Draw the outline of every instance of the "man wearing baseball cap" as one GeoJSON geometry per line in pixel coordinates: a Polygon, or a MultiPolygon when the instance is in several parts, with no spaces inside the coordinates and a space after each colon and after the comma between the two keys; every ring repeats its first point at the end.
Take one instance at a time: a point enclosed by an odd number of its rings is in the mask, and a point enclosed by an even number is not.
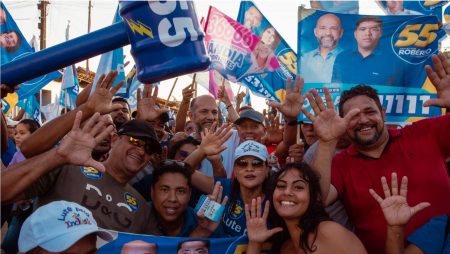
{"type": "Polygon", "coordinates": [[[94,253],[96,249],[97,236],[108,242],[113,240],[112,234],[99,228],[89,209],[72,202],[62,201],[54,201],[37,209],[24,223],[21,230],[19,238],[19,251],[22,253],[53,253],[57,252],[78,253],[94,253]]]}
{"type": "Polygon", "coordinates": [[[142,196],[129,185],[128,181],[138,173],[149,161],[152,154],[161,152],[161,148],[157,140],[156,135],[150,123],[142,120],[134,120],[124,123],[118,131],[118,135],[113,135],[110,154],[107,160],[101,163],[92,159],[91,153],[96,144],[106,136],[111,134],[113,127],[109,125],[105,130],[105,125],[102,121],[104,117],[96,113],[80,128],[82,113],[78,112],[71,132],[68,133],[59,146],[16,165],[2,172],[2,204],[18,200],[39,197],[38,207],[57,200],[65,200],[77,203],[90,210],[100,227],[124,232],[154,234],[160,234],[153,213],[142,196]]]}

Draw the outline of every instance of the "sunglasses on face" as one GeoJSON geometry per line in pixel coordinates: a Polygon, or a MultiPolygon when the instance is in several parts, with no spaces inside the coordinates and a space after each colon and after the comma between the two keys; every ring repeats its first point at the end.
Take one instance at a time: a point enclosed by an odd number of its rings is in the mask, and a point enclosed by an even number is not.
{"type": "Polygon", "coordinates": [[[165,166],[170,166],[177,165],[181,167],[185,167],[187,165],[184,162],[175,160],[168,159],[163,161],[162,162],[161,160],[160,165],[165,166]]]}
{"type": "Polygon", "coordinates": [[[189,156],[189,152],[181,150],[179,150],[179,155],[183,158],[187,158],[189,156]]]}
{"type": "Polygon", "coordinates": [[[248,160],[242,159],[238,159],[235,163],[238,167],[245,168],[249,165],[247,164],[251,164],[253,168],[262,168],[262,167],[264,164],[265,163],[261,160],[255,159],[250,161],[248,160]]]}
{"type": "Polygon", "coordinates": [[[135,146],[139,147],[143,147],[146,153],[150,155],[154,153],[153,152],[151,148],[150,144],[149,144],[145,141],[141,139],[133,137],[130,136],[128,140],[129,142],[135,146]]]}

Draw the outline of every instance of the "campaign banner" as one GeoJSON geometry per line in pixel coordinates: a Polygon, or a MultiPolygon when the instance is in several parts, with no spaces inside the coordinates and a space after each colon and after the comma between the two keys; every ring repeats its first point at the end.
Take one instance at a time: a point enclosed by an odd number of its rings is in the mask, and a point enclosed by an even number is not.
{"type": "Polygon", "coordinates": [[[446,34],[439,26],[437,16],[372,16],[352,14],[341,14],[303,8],[299,6],[298,41],[298,51],[302,57],[298,60],[298,67],[305,80],[305,89],[314,88],[322,88],[324,84],[330,83],[337,96],[340,92],[358,84],[372,85],[377,88],[379,93],[385,95],[385,104],[393,103],[396,110],[387,111],[387,121],[399,123],[411,122],[419,118],[436,116],[441,114],[441,110],[432,108],[428,109],[422,109],[423,99],[435,97],[435,89],[429,81],[424,70],[425,65],[431,65],[431,55],[438,52],[438,42],[446,34]],[[394,98],[393,102],[386,98],[394,98]]]}
{"type": "Polygon", "coordinates": [[[284,101],[286,80],[290,77],[294,80],[297,73],[297,55],[280,35],[277,31],[265,17],[253,2],[249,1],[242,1],[240,5],[237,21],[244,25],[254,33],[259,36],[261,40],[275,49],[274,53],[281,67],[274,72],[244,77],[240,82],[246,86],[256,95],[265,97],[269,100],[275,100],[279,102],[284,101]]]}
{"type": "MultiPolygon", "coordinates": [[[[1,14],[0,25],[0,53],[1,65],[5,64],[33,53],[35,52],[28,43],[14,20],[2,2],[0,2],[0,10],[1,14]]],[[[61,72],[56,71],[20,84],[17,93],[20,101],[38,92],[51,81],[60,77],[61,77],[61,72]]]]}
{"type": "MultiPolygon", "coordinates": [[[[113,234],[114,238],[111,242],[103,242],[99,245],[103,245],[96,252],[100,254],[126,254],[137,253],[156,254],[160,253],[177,254],[191,253],[208,254],[246,254],[248,239],[246,235],[238,237],[222,238],[194,238],[172,237],[166,237],[146,235],[142,235],[110,231],[113,234]]],[[[261,253],[266,254],[272,253],[270,250],[272,246],[268,243],[264,243],[261,253]]]]}
{"type": "Polygon", "coordinates": [[[40,123],[42,123],[41,118],[40,108],[40,104],[38,100],[35,95],[32,95],[20,101],[15,105],[24,109],[25,113],[27,113],[31,119],[38,121],[40,123]]]}
{"type": "MultiPolygon", "coordinates": [[[[96,85],[100,76],[103,74],[107,75],[110,72],[116,70],[118,74],[112,86],[116,86],[120,81],[125,81],[124,60],[124,55],[123,48],[119,48],[112,51],[102,54],[97,70],[94,80],[93,86],[91,90],[91,95],[95,90],[96,85]]],[[[128,97],[127,90],[126,86],[122,86],[115,95],[123,97],[128,97]]],[[[115,15],[112,24],[118,23],[119,22],[123,22],[123,20],[119,13],[119,7],[117,7],[115,15]]]]}
{"type": "Polygon", "coordinates": [[[244,77],[255,74],[275,71],[280,66],[274,54],[274,47],[265,43],[248,29],[242,25],[221,12],[214,7],[210,7],[207,19],[205,25],[205,40],[207,51],[211,59],[210,69],[216,70],[224,77],[233,82],[241,81],[244,77]]]}
{"type": "Polygon", "coordinates": [[[78,95],[79,91],[79,84],[74,64],[65,68],[61,87],[60,99],[59,104],[64,107],[68,109],[72,110],[76,108],[76,99],[78,95]]]}
{"type": "Polygon", "coordinates": [[[210,70],[209,73],[209,92],[213,95],[215,99],[218,99],[218,94],[219,88],[223,85],[230,101],[233,102],[236,100],[229,81],[224,78],[218,71],[214,70],[210,70]]]}
{"type": "Polygon", "coordinates": [[[450,21],[450,5],[448,5],[445,9],[443,13],[444,19],[444,23],[449,23],[450,21]]]}
{"type": "Polygon", "coordinates": [[[442,6],[448,3],[448,0],[425,0],[405,1],[401,0],[393,1],[380,0],[376,0],[378,4],[387,15],[436,15],[441,21],[442,15],[442,6]]]}
{"type": "Polygon", "coordinates": [[[311,0],[310,3],[311,8],[324,10],[327,11],[340,13],[353,14],[358,14],[359,12],[359,2],[358,0],[346,1],[345,0],[335,1],[325,0],[327,1],[319,0],[311,0]]]}

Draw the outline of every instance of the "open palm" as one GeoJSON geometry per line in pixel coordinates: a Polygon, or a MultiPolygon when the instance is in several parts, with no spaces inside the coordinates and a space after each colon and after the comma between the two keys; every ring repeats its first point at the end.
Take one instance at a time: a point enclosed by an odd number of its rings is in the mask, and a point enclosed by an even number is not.
{"type": "Polygon", "coordinates": [[[288,78],[286,85],[286,95],[285,100],[282,104],[272,101],[269,104],[269,106],[275,107],[289,119],[296,119],[300,113],[305,99],[301,94],[303,89],[304,81],[300,76],[296,76],[294,85],[291,90],[292,79],[288,78]]]}
{"type": "Polygon", "coordinates": [[[426,202],[419,203],[419,204],[411,208],[407,202],[407,178],[405,175],[402,179],[400,193],[398,191],[397,177],[396,173],[392,173],[391,179],[391,183],[392,191],[390,190],[385,177],[382,177],[381,179],[383,190],[385,194],[385,199],[383,199],[372,189],[369,190],[370,193],[379,204],[382,209],[385,219],[388,225],[393,226],[402,226],[406,225],[413,216],[418,212],[431,205],[426,202]]]}
{"type": "Polygon", "coordinates": [[[245,204],[245,212],[246,218],[247,234],[249,241],[257,243],[262,243],[264,242],[275,234],[282,231],[282,228],[278,227],[270,230],[267,227],[267,218],[268,218],[270,202],[266,201],[265,205],[264,212],[262,212],[262,205],[261,196],[256,199],[252,199],[251,209],[248,204],[245,204]]]}
{"type": "Polygon", "coordinates": [[[450,108],[450,64],[446,57],[443,53],[439,53],[439,55],[433,55],[432,58],[434,70],[429,66],[425,67],[426,72],[430,80],[435,87],[437,91],[438,98],[429,100],[424,103],[424,106],[432,106],[445,107],[450,108]]]}

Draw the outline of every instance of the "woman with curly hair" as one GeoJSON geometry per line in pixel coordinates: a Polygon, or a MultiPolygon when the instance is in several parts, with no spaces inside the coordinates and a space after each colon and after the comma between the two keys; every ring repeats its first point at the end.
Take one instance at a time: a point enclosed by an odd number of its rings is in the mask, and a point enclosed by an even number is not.
{"type": "Polygon", "coordinates": [[[269,223],[273,229],[267,229],[267,220],[269,216],[269,201],[266,201],[264,212],[262,212],[262,203],[261,198],[253,199],[250,207],[247,203],[245,207],[249,244],[246,254],[261,253],[262,245],[267,239],[271,238],[273,253],[367,253],[359,239],[352,233],[337,223],[330,220],[321,201],[319,178],[313,170],[306,163],[288,163],[273,176],[271,196],[273,207],[270,211],[269,223]]]}

